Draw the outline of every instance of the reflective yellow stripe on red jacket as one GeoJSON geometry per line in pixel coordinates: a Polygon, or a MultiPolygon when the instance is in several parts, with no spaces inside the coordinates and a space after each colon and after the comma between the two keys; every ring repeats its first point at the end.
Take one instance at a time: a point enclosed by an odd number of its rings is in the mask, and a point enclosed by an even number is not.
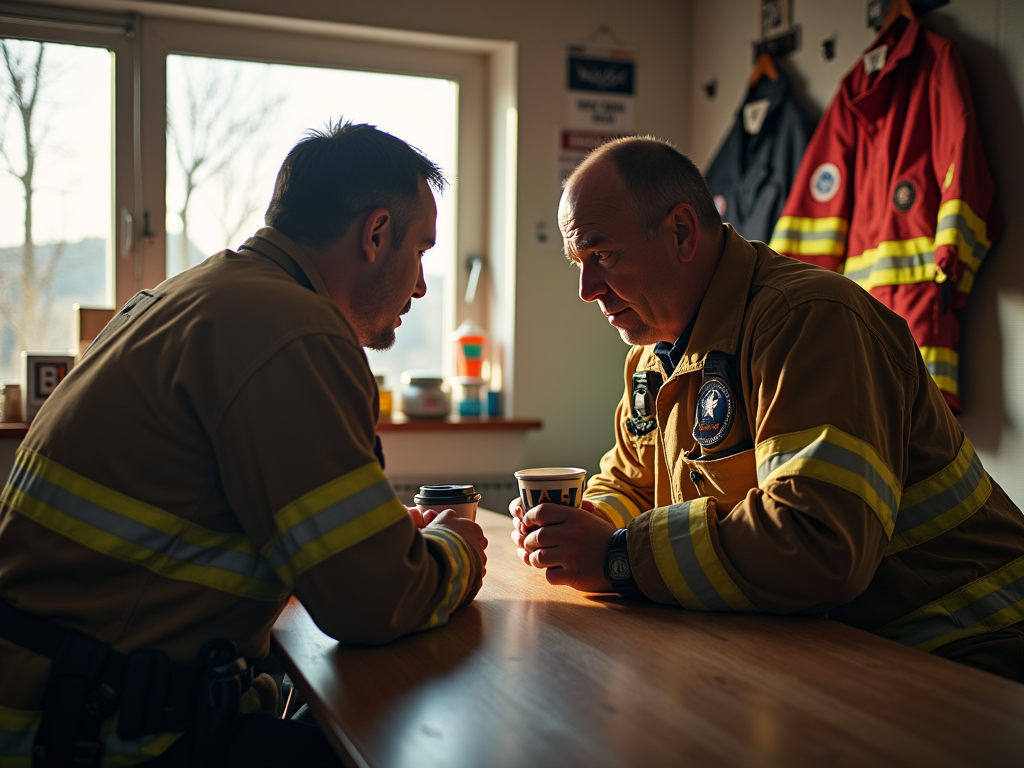
{"type": "Polygon", "coordinates": [[[848,221],[838,217],[813,218],[785,216],[780,218],[773,233],[769,247],[779,253],[807,256],[844,256],[846,252],[848,221]]]}

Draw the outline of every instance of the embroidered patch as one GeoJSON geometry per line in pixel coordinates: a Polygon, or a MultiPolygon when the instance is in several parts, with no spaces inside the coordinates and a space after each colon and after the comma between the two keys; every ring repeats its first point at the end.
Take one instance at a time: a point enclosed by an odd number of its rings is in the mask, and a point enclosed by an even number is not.
{"type": "Polygon", "coordinates": [[[810,191],[813,198],[818,202],[827,202],[834,198],[838,192],[842,181],[842,177],[839,169],[834,163],[825,163],[818,166],[812,175],[810,183],[810,191]]]}
{"type": "Polygon", "coordinates": [[[899,183],[896,187],[893,198],[893,203],[899,211],[905,213],[912,207],[916,199],[916,190],[913,184],[907,180],[899,183]]]}
{"type": "Polygon", "coordinates": [[[727,209],[727,202],[725,197],[721,195],[715,195],[713,199],[716,208],[720,216],[724,216],[727,209]]]}
{"type": "Polygon", "coordinates": [[[705,381],[698,394],[693,437],[702,447],[709,448],[721,443],[730,430],[735,413],[732,393],[724,381],[718,378],[712,378],[705,381]]]}

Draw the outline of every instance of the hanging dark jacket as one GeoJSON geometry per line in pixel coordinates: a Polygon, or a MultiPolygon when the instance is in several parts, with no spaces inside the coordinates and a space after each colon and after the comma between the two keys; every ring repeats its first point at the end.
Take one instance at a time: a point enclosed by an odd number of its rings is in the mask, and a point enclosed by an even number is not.
{"type": "Polygon", "coordinates": [[[713,196],[724,221],[730,223],[746,239],[768,242],[785,203],[811,134],[807,120],[792,98],[790,79],[780,69],[778,79],[774,81],[764,77],[749,90],[737,114],[733,125],[723,145],[705,175],[713,196]],[[744,126],[743,112],[746,105],[768,99],[767,113],[757,134],[748,133],[744,126]]]}

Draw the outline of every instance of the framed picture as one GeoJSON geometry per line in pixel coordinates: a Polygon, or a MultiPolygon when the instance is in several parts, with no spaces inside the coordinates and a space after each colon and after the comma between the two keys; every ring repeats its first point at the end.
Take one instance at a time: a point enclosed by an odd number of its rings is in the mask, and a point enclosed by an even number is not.
{"type": "Polygon", "coordinates": [[[791,0],[760,0],[759,28],[760,39],[763,40],[788,31],[791,25],[791,0]]]}
{"type": "Polygon", "coordinates": [[[25,422],[30,422],[57,386],[65,377],[74,365],[74,356],[43,352],[22,352],[22,396],[25,422]]]}

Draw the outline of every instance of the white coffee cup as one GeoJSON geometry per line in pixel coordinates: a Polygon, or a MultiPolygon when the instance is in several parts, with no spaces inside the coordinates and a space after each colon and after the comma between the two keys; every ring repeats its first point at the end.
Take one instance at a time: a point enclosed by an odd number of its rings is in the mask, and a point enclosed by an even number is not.
{"type": "Polygon", "coordinates": [[[553,503],[580,508],[582,503],[583,489],[586,470],[576,467],[546,467],[520,470],[514,473],[519,485],[520,495],[525,510],[543,503],[553,503]]]}

